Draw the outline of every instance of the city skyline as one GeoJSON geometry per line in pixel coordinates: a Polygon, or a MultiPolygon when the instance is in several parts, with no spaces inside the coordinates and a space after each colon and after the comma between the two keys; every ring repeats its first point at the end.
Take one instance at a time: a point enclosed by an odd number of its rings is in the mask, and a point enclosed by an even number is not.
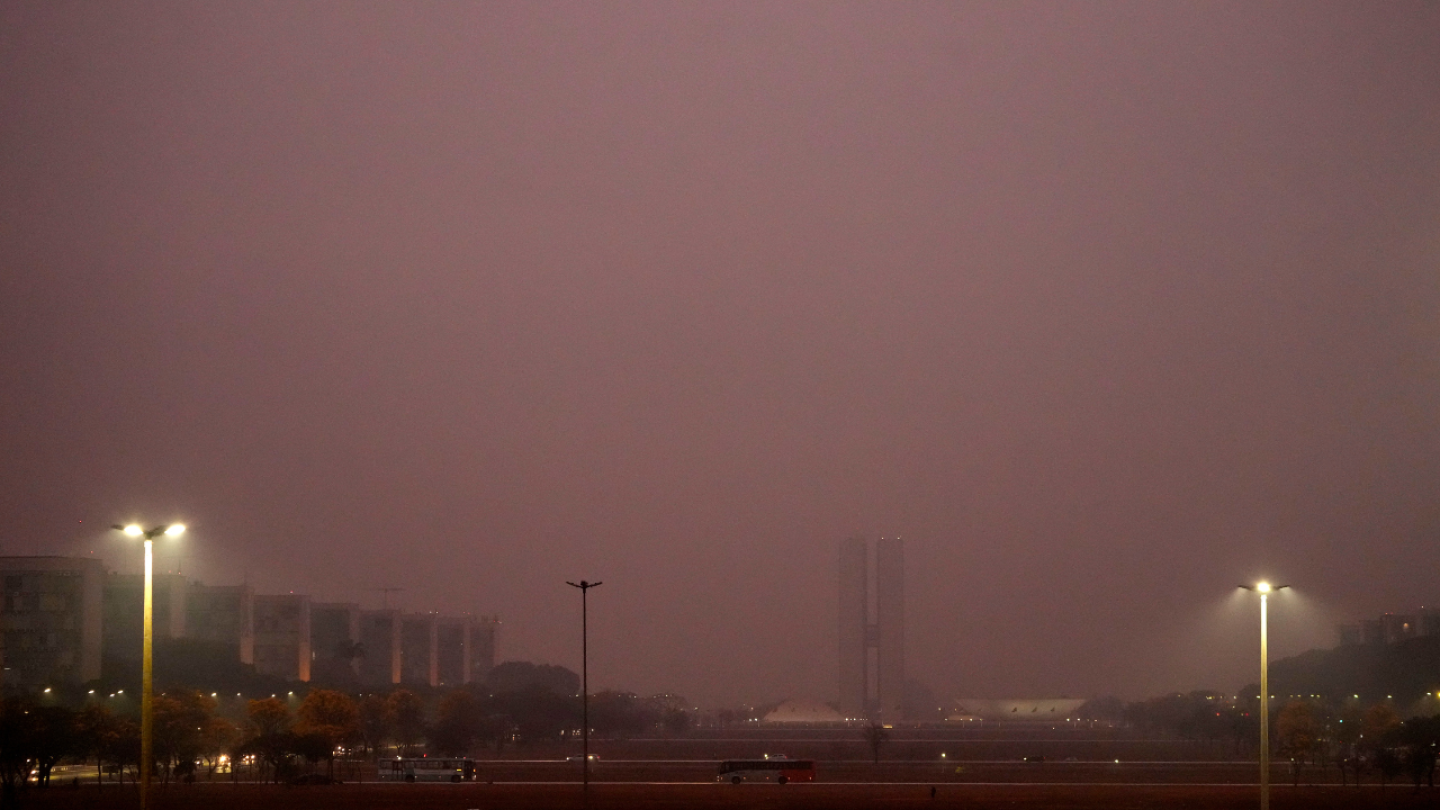
{"type": "Polygon", "coordinates": [[[993,697],[1233,688],[1255,677],[1256,607],[1234,585],[1266,578],[1293,586],[1269,603],[1271,657],[1334,645],[1336,624],[1436,600],[1429,560],[1440,534],[1440,296],[1439,7],[1426,2],[1229,6],[1136,3],[607,5],[88,4],[14,0],[0,13],[0,515],[0,555],[93,555],[130,572],[141,555],[111,524],[185,522],[183,538],[154,541],[161,567],[208,581],[373,604],[384,587],[401,606],[505,616],[505,656],[580,668],[580,617],[565,581],[605,581],[589,602],[590,684],[681,693],[705,706],[835,694],[837,541],[858,535],[905,537],[905,673],[940,694],[993,697]]]}

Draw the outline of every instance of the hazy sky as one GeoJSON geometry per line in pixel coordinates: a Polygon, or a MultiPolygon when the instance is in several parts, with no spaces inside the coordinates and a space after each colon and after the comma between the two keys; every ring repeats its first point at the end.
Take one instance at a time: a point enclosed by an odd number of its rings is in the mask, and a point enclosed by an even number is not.
{"type": "Polygon", "coordinates": [[[683,693],[702,705],[836,695],[836,546],[849,534],[906,538],[910,673],[943,696],[1146,695],[1172,688],[1235,688],[1255,679],[1256,606],[1233,587],[1264,573],[1298,586],[1272,613],[1278,654],[1334,644],[1334,622],[1440,601],[1440,3],[71,3],[10,1],[0,12],[0,553],[95,554],[135,571],[141,554],[103,527],[121,519],[186,520],[193,532],[159,554],[198,578],[379,605],[381,585],[406,609],[501,613],[501,655],[579,667],[579,597],[565,579],[604,580],[591,594],[592,686],[683,693]]]}

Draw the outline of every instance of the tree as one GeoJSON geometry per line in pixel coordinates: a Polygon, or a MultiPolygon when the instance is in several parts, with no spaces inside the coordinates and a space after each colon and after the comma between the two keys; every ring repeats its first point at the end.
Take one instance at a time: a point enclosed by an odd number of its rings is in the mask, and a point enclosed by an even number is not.
{"type": "Polygon", "coordinates": [[[82,709],[77,716],[76,720],[78,732],[81,743],[77,752],[86,757],[94,756],[97,768],[97,784],[103,785],[103,767],[107,757],[114,748],[115,740],[120,731],[119,723],[116,717],[103,705],[91,704],[82,709]]]}
{"type": "Polygon", "coordinates": [[[589,718],[592,730],[596,733],[607,736],[626,737],[644,732],[659,717],[652,718],[635,694],[606,690],[590,696],[589,718]]]}
{"type": "Polygon", "coordinates": [[[440,755],[464,756],[489,729],[489,718],[482,703],[471,690],[462,688],[448,693],[440,700],[437,711],[437,721],[430,737],[440,755]]]}
{"type": "Polygon", "coordinates": [[[286,703],[276,697],[248,701],[247,714],[251,728],[251,737],[243,749],[255,755],[265,765],[272,769],[272,775],[277,784],[293,749],[293,736],[290,732],[291,719],[286,703]]]}
{"type": "Polygon", "coordinates": [[[248,701],[247,714],[255,736],[264,736],[284,733],[289,730],[291,720],[286,702],[274,697],[248,701]]]}
{"type": "Polygon", "coordinates": [[[581,702],[579,697],[574,695],[560,695],[539,686],[533,686],[523,691],[497,694],[493,700],[493,704],[504,718],[510,721],[522,744],[544,740],[557,740],[581,726],[581,702]]]}
{"type": "Polygon", "coordinates": [[[216,699],[194,690],[174,690],[155,696],[152,706],[153,728],[152,753],[162,766],[162,772],[167,783],[172,774],[179,775],[192,773],[195,759],[201,755],[202,743],[205,728],[214,718],[216,699]]]}
{"type": "Polygon", "coordinates": [[[871,750],[874,764],[878,765],[881,747],[891,738],[888,731],[880,722],[872,721],[864,729],[864,737],[871,750]]]}
{"type": "MultiPolygon", "coordinates": [[[[199,756],[206,764],[208,775],[213,777],[223,755],[233,754],[238,742],[238,730],[232,722],[223,717],[214,714],[206,720],[199,733],[199,756]]],[[[234,766],[232,759],[232,774],[234,766]]]]}
{"type": "Polygon", "coordinates": [[[1348,705],[1342,709],[1336,720],[1333,738],[1336,748],[1334,758],[1342,777],[1342,785],[1347,784],[1347,772],[1354,772],[1356,786],[1359,787],[1363,761],[1360,752],[1360,740],[1363,732],[1364,712],[1356,705],[1348,705]]]}
{"type": "Polygon", "coordinates": [[[368,753],[377,753],[391,734],[386,700],[377,694],[371,693],[361,697],[357,707],[360,735],[368,753]]]}
{"type": "Polygon", "coordinates": [[[1125,704],[1120,698],[1112,696],[1105,696],[1088,700],[1075,712],[1081,719],[1115,723],[1123,721],[1125,712],[1125,704]]]}
{"type": "Polygon", "coordinates": [[[1437,749],[1440,749],[1440,714],[1426,718],[1417,717],[1403,722],[1398,734],[1398,741],[1404,746],[1406,767],[1413,780],[1417,792],[1422,782],[1428,782],[1430,787],[1434,788],[1434,775],[1437,763],[1437,749]]]}
{"type": "Polygon", "coordinates": [[[81,744],[75,712],[61,706],[48,705],[32,708],[31,755],[35,762],[39,784],[43,787],[49,787],[51,771],[61,759],[81,751],[81,744]]]}
{"type": "Polygon", "coordinates": [[[1382,788],[1402,772],[1404,764],[1394,749],[1396,742],[1395,737],[1400,727],[1400,717],[1388,703],[1376,703],[1366,710],[1361,724],[1360,747],[1370,756],[1381,776],[1382,788]]]}
{"type": "Polygon", "coordinates": [[[360,722],[358,707],[349,696],[335,690],[317,689],[309,693],[298,709],[295,732],[302,736],[313,736],[324,740],[329,776],[334,776],[334,748],[351,742],[359,734],[360,722]]]}
{"type": "Polygon", "coordinates": [[[1299,776],[1304,764],[1316,751],[1319,743],[1320,729],[1310,704],[1302,700],[1292,700],[1281,709],[1277,716],[1276,731],[1279,753],[1290,758],[1293,784],[1298,787],[1299,776]]]}
{"type": "Polygon", "coordinates": [[[492,693],[519,692],[535,687],[563,696],[578,695],[581,687],[579,674],[558,665],[538,665],[523,661],[511,661],[502,663],[491,670],[486,679],[486,684],[492,693]]]}
{"type": "Polygon", "coordinates": [[[15,804],[17,797],[17,788],[23,784],[29,769],[31,737],[33,731],[32,720],[30,716],[31,704],[18,698],[4,698],[0,703],[0,803],[7,807],[15,804]]]}
{"type": "Polygon", "coordinates": [[[425,714],[423,701],[414,693],[409,690],[401,688],[391,693],[386,701],[386,712],[387,720],[396,740],[401,748],[402,756],[410,756],[424,735],[425,727],[425,714]]]}
{"type": "Polygon", "coordinates": [[[662,725],[670,735],[683,735],[692,727],[693,720],[690,714],[681,708],[671,707],[664,710],[661,721],[662,725]]]}

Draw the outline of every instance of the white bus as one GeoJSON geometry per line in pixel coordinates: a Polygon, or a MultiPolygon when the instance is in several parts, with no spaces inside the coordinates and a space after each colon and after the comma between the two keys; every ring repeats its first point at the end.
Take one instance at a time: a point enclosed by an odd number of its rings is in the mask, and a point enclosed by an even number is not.
{"type": "Polygon", "coordinates": [[[475,777],[475,761],[467,758],[422,758],[398,758],[379,761],[378,766],[378,778],[382,781],[425,782],[464,782],[473,781],[475,777]]]}
{"type": "Polygon", "coordinates": [[[716,781],[738,784],[745,782],[769,782],[783,784],[790,782],[813,782],[816,774],[815,765],[812,760],[797,760],[786,757],[768,757],[758,760],[729,760],[721,762],[716,781]]]}

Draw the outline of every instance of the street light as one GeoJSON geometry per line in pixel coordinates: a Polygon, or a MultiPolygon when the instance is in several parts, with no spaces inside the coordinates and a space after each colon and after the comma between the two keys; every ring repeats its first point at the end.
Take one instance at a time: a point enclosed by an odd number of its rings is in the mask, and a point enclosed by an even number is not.
{"type": "Polygon", "coordinates": [[[1261,605],[1260,619],[1261,655],[1260,706],[1260,766],[1261,810],[1269,810],[1269,784],[1270,768],[1269,755],[1268,676],[1268,649],[1267,602],[1270,594],[1289,587],[1288,585],[1273,586],[1267,582],[1262,581],[1252,585],[1242,585],[1238,587],[1256,592],[1260,595],[1261,605]]]}
{"type": "Polygon", "coordinates": [[[585,803],[588,807],[588,779],[590,763],[588,748],[588,608],[587,600],[588,590],[603,584],[599,582],[588,582],[582,579],[579,583],[566,581],[568,585],[580,589],[582,593],[582,762],[582,788],[585,803]]]}
{"type": "Polygon", "coordinates": [[[179,523],[147,529],[134,523],[123,526],[117,525],[112,527],[128,536],[143,538],[145,554],[143,613],[142,693],[141,712],[141,810],[147,810],[152,767],[153,713],[152,709],[153,691],[152,638],[153,594],[153,539],[161,534],[175,538],[185,532],[185,526],[179,523]]]}

